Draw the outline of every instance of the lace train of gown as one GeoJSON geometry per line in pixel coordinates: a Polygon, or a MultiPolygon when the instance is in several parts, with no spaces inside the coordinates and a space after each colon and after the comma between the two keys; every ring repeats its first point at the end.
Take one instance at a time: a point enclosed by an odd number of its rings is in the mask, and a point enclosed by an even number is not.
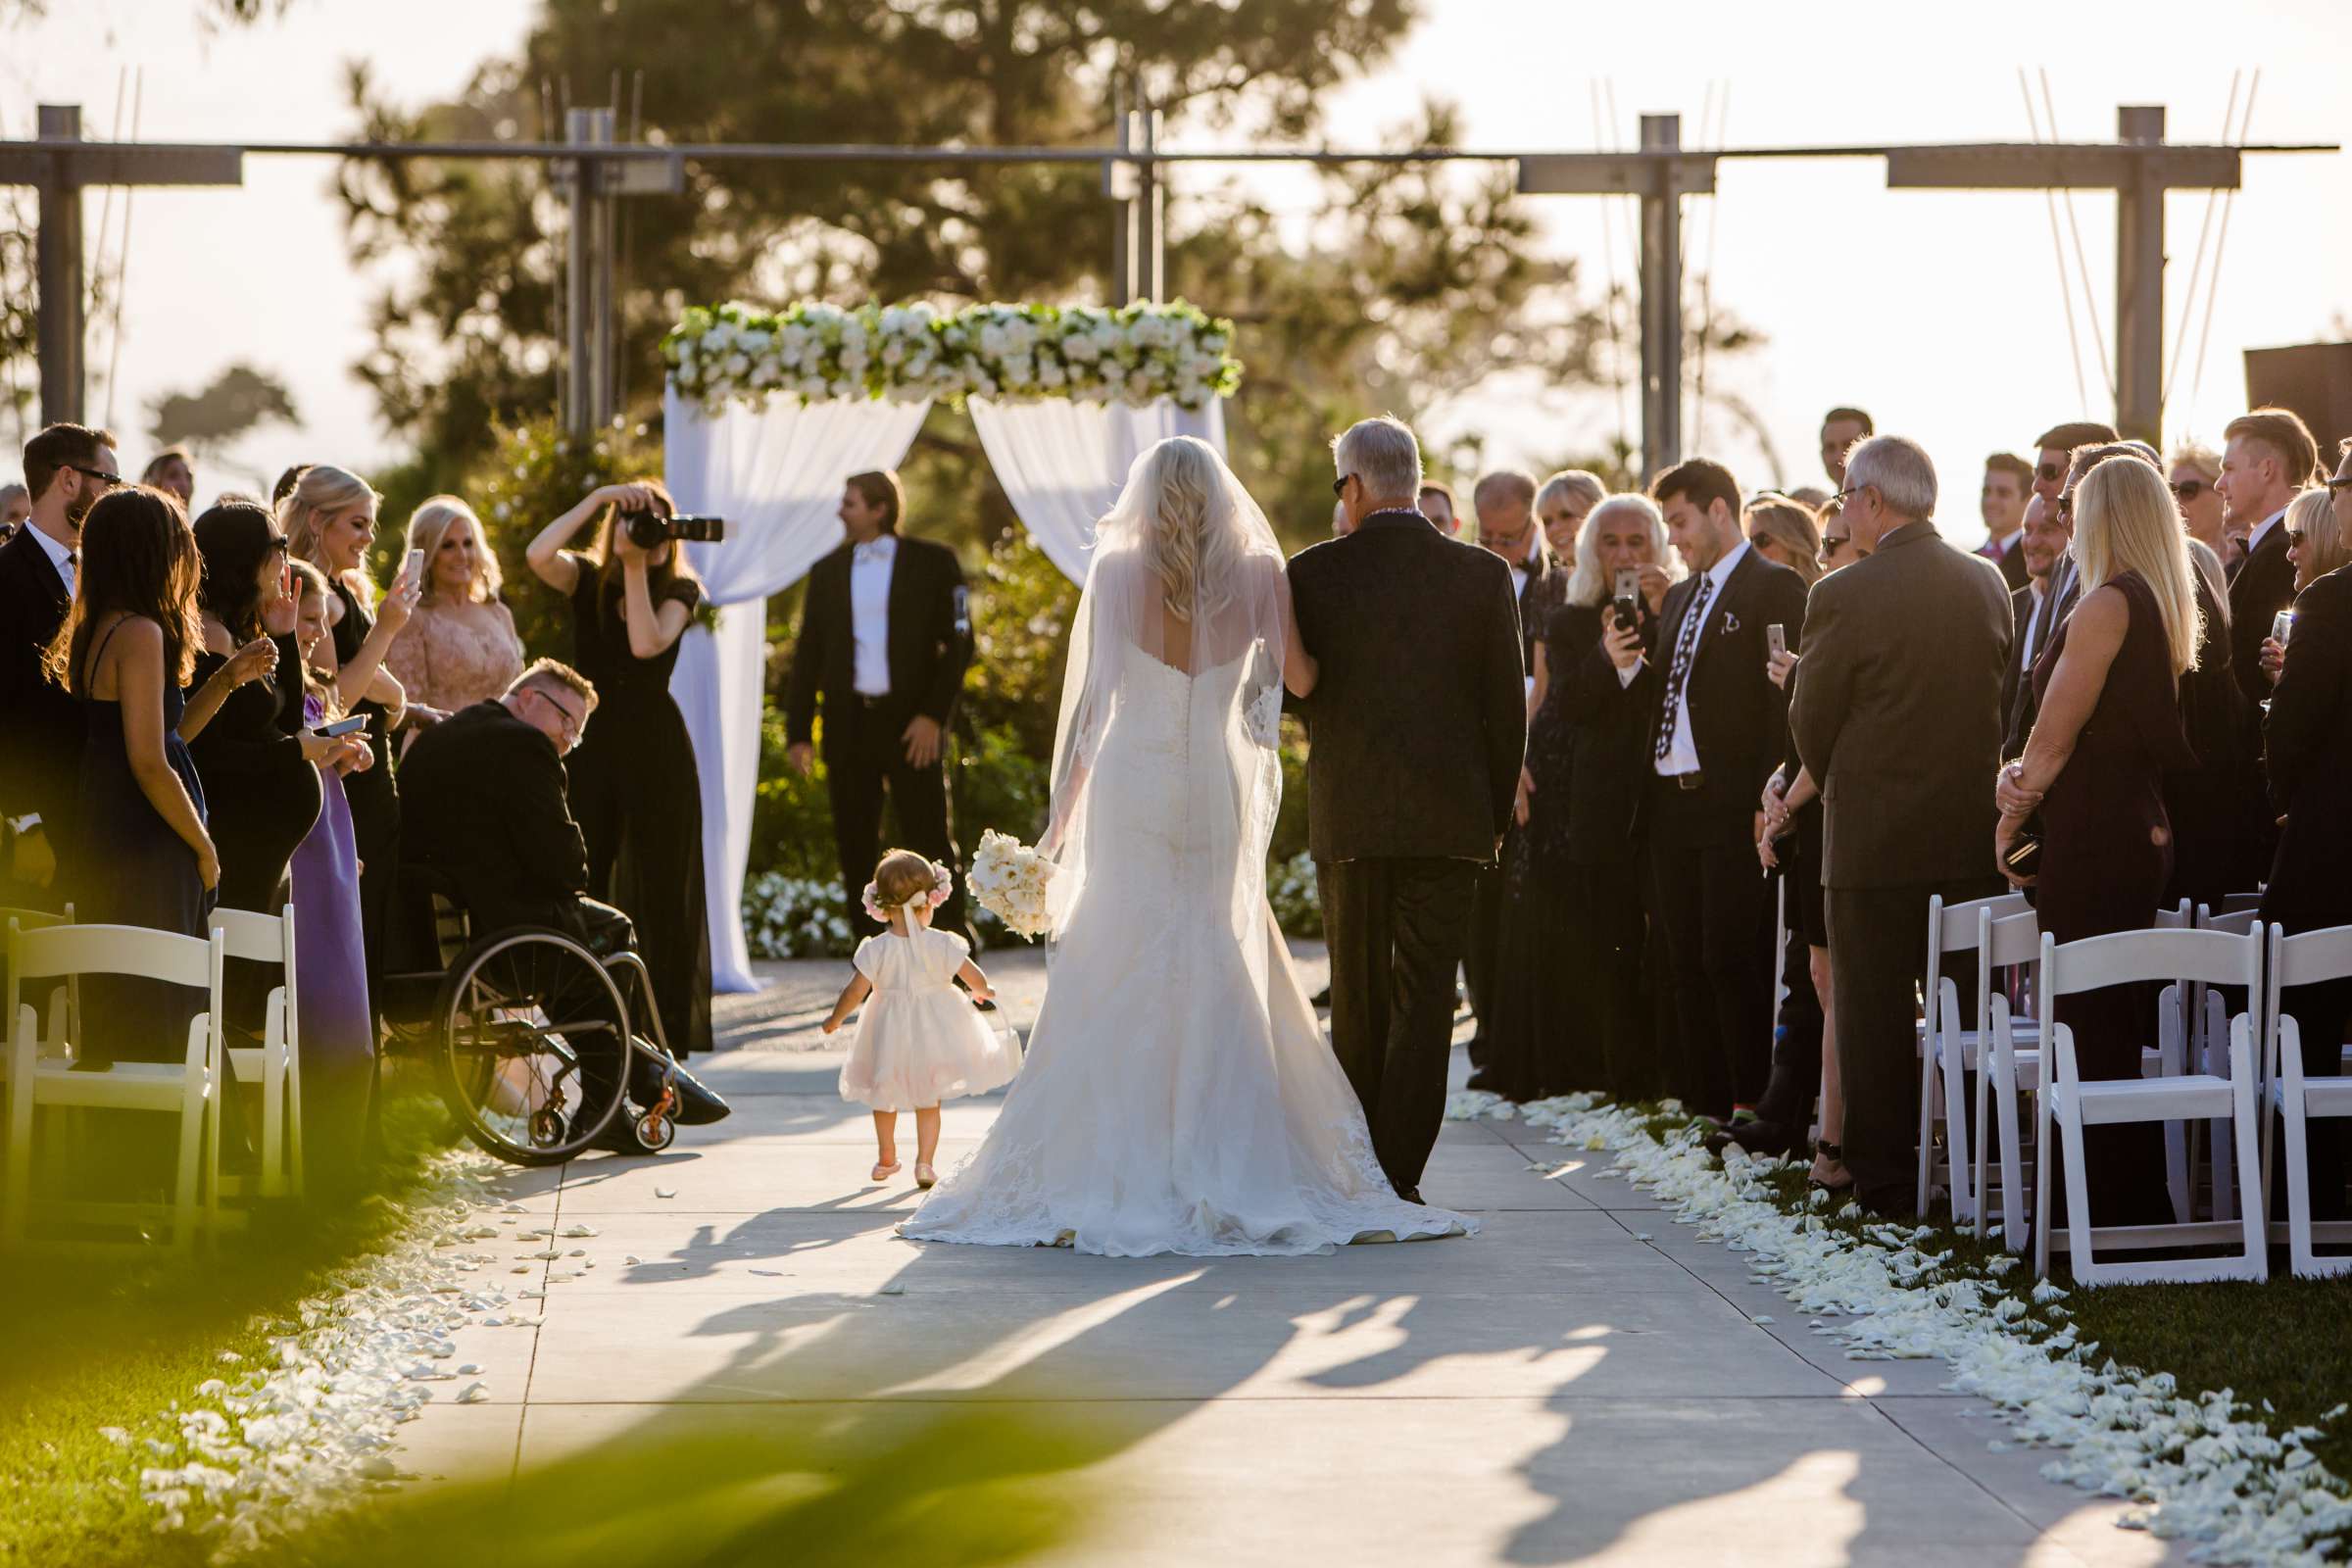
{"type": "Polygon", "coordinates": [[[1236,770],[1271,765],[1272,753],[1238,732],[1271,729],[1278,690],[1245,707],[1236,699],[1247,657],[1192,677],[1131,648],[1117,705],[1085,795],[1091,872],[1049,965],[1049,985],[1024,1066],[985,1141],[898,1230],[907,1239],[1004,1245],[1066,1245],[1104,1255],[1306,1253],[1363,1239],[1471,1234],[1474,1220],[1399,1200],[1379,1168],[1358,1102],[1327,1045],[1255,881],[1236,897],[1245,856],[1262,860],[1272,813],[1259,780],[1237,789],[1236,770]]]}

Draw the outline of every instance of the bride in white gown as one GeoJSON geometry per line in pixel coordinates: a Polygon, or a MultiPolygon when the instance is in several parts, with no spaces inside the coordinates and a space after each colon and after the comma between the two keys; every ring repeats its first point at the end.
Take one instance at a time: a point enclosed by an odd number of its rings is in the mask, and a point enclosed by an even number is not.
{"type": "Polygon", "coordinates": [[[1210,445],[1185,436],[1160,442],[1137,459],[1119,502],[1102,523],[1072,641],[1055,750],[1052,822],[1041,848],[1054,859],[1055,946],[1025,1066],[982,1147],[932,1193],[899,1233],[914,1240],[1070,1247],[1111,1255],[1307,1252],[1360,1239],[1468,1234],[1474,1221],[1398,1199],[1375,1159],[1361,1110],[1301,989],[1264,895],[1264,866],[1282,787],[1277,746],[1282,688],[1311,689],[1314,665],[1298,645],[1282,554],[1266,520],[1210,445]]]}

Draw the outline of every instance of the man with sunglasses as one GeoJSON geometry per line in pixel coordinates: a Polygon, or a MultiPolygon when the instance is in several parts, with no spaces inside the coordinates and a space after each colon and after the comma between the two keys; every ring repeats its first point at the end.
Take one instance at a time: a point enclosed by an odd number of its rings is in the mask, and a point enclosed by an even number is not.
{"type": "Polygon", "coordinates": [[[58,910],[69,897],[62,868],[69,863],[86,721],[78,704],[43,673],[42,656],[71,609],[76,579],[81,520],[99,497],[121,482],[113,435],[103,430],[60,422],[41,430],[24,447],[24,469],[32,500],[31,515],[0,549],[0,802],[5,802],[11,856],[0,867],[0,902],[58,910]]]}
{"type": "Polygon", "coordinates": [[[2043,498],[2045,507],[2055,507],[2067,482],[2071,454],[2080,447],[2116,442],[2120,435],[2113,425],[2097,421],[2068,421],[2047,429],[2036,440],[2037,457],[2033,479],[2033,490],[2043,498]]]}

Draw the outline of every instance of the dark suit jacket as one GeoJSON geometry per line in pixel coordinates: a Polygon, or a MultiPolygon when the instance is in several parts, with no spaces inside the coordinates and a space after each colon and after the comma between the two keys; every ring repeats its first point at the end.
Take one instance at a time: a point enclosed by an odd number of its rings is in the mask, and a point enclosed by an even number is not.
{"type": "MultiPolygon", "coordinates": [[[[937,542],[902,536],[898,541],[888,600],[888,654],[892,698],[906,712],[926,714],[944,727],[952,722],[973,648],[963,573],[954,551],[937,542]]],[[[820,697],[829,711],[856,702],[854,623],[850,587],[853,547],[846,543],[811,568],[786,702],[787,736],[792,744],[810,741],[820,697]]]]}
{"type": "Polygon", "coordinates": [[[86,719],[80,705],[41,672],[42,654],[71,610],[71,597],[30,526],[24,526],[0,547],[0,807],[12,815],[38,810],[47,826],[46,836],[64,867],[77,814],[80,764],[86,737],[86,719]]]}
{"type": "Polygon", "coordinates": [[[2010,716],[2014,713],[2018,693],[2027,676],[2022,664],[2030,620],[2035,610],[2030,583],[2017,588],[2010,596],[2012,648],[2004,662],[2000,701],[2005,744],[2010,716]]]}
{"type": "MultiPolygon", "coordinates": [[[[1701,843],[1752,842],[1754,817],[1763,786],[1786,754],[1788,698],[1767,676],[1767,625],[1782,624],[1791,650],[1801,647],[1807,611],[1805,583],[1793,570],[1765,560],[1750,547],[1707,607],[1688,681],[1691,727],[1703,782],[1695,803],[1701,843]]],[[[1685,618],[1701,579],[1696,573],[1668,589],[1653,649],[1627,689],[1644,712],[1643,774],[1654,774],[1654,745],[1661,726],[1673,721],[1665,707],[1665,689],[1685,618]]]]}
{"type": "Polygon", "coordinates": [[[2294,566],[2287,557],[2284,519],[2275,524],[2230,579],[2228,587],[2231,620],[2231,662],[2237,681],[2248,702],[2257,703],[2272,696],[2272,682],[2260,665],[2261,643],[2270,636],[2275,614],[2294,603],[2294,566]]]}
{"type": "MultiPolygon", "coordinates": [[[[2017,666],[2004,675],[2002,757],[2013,758],[2021,756],[2038,715],[2038,700],[2032,667],[2018,662],[2024,656],[2028,629],[2024,621],[2016,624],[2012,653],[2017,657],[2006,662],[2017,666]]],[[[2030,651],[2036,665],[2056,640],[2056,633],[2081,599],[2081,571],[2070,556],[2062,556],[2053,565],[2050,579],[2053,590],[2060,583],[2066,585],[2042,635],[2030,651]]],[[[2031,607],[2029,594],[2029,613],[2038,612],[2031,607]]]]}
{"type": "Polygon", "coordinates": [[[2230,639],[2231,624],[2205,572],[2192,568],[2191,579],[2202,620],[2197,667],[2181,674],[2178,684],[2183,728],[2197,760],[2197,766],[2164,776],[2163,799],[2174,828],[2174,874],[2164,896],[2169,905],[2183,897],[2217,906],[2224,897],[2257,888],[2268,866],[2273,840],[2259,758],[2259,734],[2234,675],[2230,639]]]}
{"type": "Polygon", "coordinates": [[[2012,634],[2009,596],[1991,564],[1949,546],[1927,521],[1887,533],[1874,554],[1815,583],[1809,605],[1808,641],[1793,702],[1792,724],[1799,755],[1822,790],[1826,812],[1822,878],[1825,888],[1893,888],[1995,875],[1993,776],[2000,760],[1999,695],[2012,634]]]}
{"type": "Polygon", "coordinates": [[[2264,724],[2266,764],[2271,805],[2286,817],[2262,906],[2263,917],[2301,931],[2352,922],[2352,813],[2345,809],[2346,781],[2352,778],[2352,568],[2339,568],[2318,578],[2295,601],[2297,615],[2290,651],[2264,724]]]}
{"type": "Polygon", "coordinates": [[[581,831],[568,809],[565,770],[553,743],[495,699],[467,707],[419,734],[400,763],[403,802],[402,860],[440,872],[458,887],[477,937],[513,925],[551,925],[570,930],[578,899],[587,889],[587,858],[581,831]]]}
{"type": "Polygon", "coordinates": [[[1523,655],[1508,567],[1491,552],[1443,537],[1417,511],[1373,514],[1352,534],[1314,545],[1291,561],[1288,572],[1301,638],[1321,667],[1314,692],[1295,706],[1309,724],[1309,848],[1319,863],[1373,858],[1444,858],[1490,862],[1509,822],[1525,747],[1523,655]]]}
{"type": "Polygon", "coordinates": [[[2025,589],[2030,578],[2023,551],[2023,536],[2022,530],[2011,533],[1997,561],[1991,561],[1999,569],[2007,586],[2013,593],[2025,589]]]}

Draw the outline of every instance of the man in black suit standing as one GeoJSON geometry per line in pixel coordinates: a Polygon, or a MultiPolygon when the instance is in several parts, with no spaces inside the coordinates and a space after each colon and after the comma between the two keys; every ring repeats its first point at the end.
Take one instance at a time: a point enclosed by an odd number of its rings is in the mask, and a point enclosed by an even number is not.
{"type": "Polygon", "coordinates": [[[1474,873],[1494,861],[1510,817],[1526,741],[1522,659],[1509,570],[1489,553],[1444,537],[1414,506],[1423,479],[1418,444],[1405,424],[1384,416],[1359,422],[1335,440],[1336,489],[1355,523],[1349,534],[1306,549],[1288,567],[1301,639],[1321,667],[1313,693],[1298,705],[1309,726],[1309,832],[1331,958],[1333,1049],[1363,1107],[1377,1156],[1398,1195],[1419,1202],[1418,1184],[1443,1120],[1455,975],[1474,903],[1474,873]]]}
{"type": "MultiPolygon", "coordinates": [[[[2014,641],[2004,667],[2001,700],[2003,757],[2020,756],[2035,712],[2032,676],[2033,665],[2046,648],[2048,634],[2063,617],[2053,597],[2058,591],[2058,575],[2071,569],[2071,510],[2046,503],[2037,491],[2029,498],[2017,556],[2024,561],[2029,576],[2028,584],[2011,595],[2014,641]]],[[[2079,598],[2079,581],[2073,588],[2079,598]]]]}
{"type": "Polygon", "coordinates": [[[42,656],[71,609],[77,574],[80,522],[98,497],[122,482],[113,436],[106,431],[60,423],[45,428],[24,446],[24,470],[33,505],[29,518],[0,549],[0,805],[9,814],[10,863],[0,867],[0,902],[58,910],[69,898],[80,767],[87,724],[79,705],[42,669],[42,656]]]}
{"type": "MultiPolygon", "coordinates": [[[[1569,572],[1551,552],[1534,509],[1538,486],[1533,477],[1519,470],[1497,470],[1478,479],[1472,497],[1480,546],[1500,559],[1511,569],[1525,681],[1532,677],[1534,650],[1563,594],[1569,572]]],[[[1518,829],[1514,820],[1494,867],[1478,874],[1476,906],[1463,968],[1478,1033],[1468,1049],[1474,1067],[1485,1064],[1485,1041],[1507,879],[1504,872],[1518,829]]],[[[1484,1080],[1474,1075],[1471,1087],[1485,1087],[1484,1080]]]]}
{"type": "Polygon", "coordinates": [[[2283,516],[2297,493],[2311,482],[2317,461],[2317,444],[2303,420],[2290,410],[2267,406],[2241,416],[2226,426],[2222,472],[2216,486],[2225,503],[2225,531],[2245,536],[2246,553],[2229,583],[2231,654],[2234,673],[2249,702],[2258,704],[2271,696],[2273,680],[2261,664],[2261,644],[2270,637],[2275,616],[2293,603],[2295,569],[2288,558],[2283,516]]]}
{"type": "Polygon", "coordinates": [[[1810,598],[1808,644],[1795,684],[1791,719],[1798,757],[1821,784],[1826,806],[1822,871],[1832,955],[1837,1049],[1845,1102],[1842,1150],[1860,1202],[1883,1213],[1908,1213],[1916,1192],[1916,991],[1926,972],[1925,911],[1933,895],[1959,902],[1999,892],[1988,836],[1996,814],[1987,782],[2000,761],[1999,691],[2012,636],[2010,605],[1997,569],[1944,542],[1931,521],[1936,498],[1936,472],[1923,449],[1899,436],[1883,436],[1858,444],[1850,459],[1842,516],[1869,557],[1817,582],[1810,598]]]}
{"type": "Polygon", "coordinates": [[[1770,1061],[1773,966],[1769,883],[1758,876],[1755,847],[1761,791],[1786,753],[1787,696],[1768,678],[1769,627],[1779,625],[1791,652],[1801,645],[1806,611],[1803,579],[1753,551],[1741,531],[1740,488],[1727,467],[1703,458],[1688,460],[1658,476],[1650,488],[1690,575],[1665,595],[1653,663],[1631,631],[1611,630],[1605,644],[1628,691],[1648,710],[1649,772],[1641,816],[1678,1005],[1681,1062],[1671,1078],[1696,1110],[1722,1118],[1751,1110],[1765,1087],[1770,1061]]]}
{"type": "MultiPolygon", "coordinates": [[[[824,755],[839,860],[855,928],[860,937],[882,929],[863,911],[860,894],[879,860],[885,790],[904,845],[959,873],[960,861],[953,835],[944,764],[945,744],[973,650],[966,586],[959,563],[948,546],[900,535],[905,491],[895,470],[857,473],[848,478],[839,514],[847,538],[811,569],[786,702],[788,759],[806,776],[814,761],[813,731],[821,698],[825,727],[824,755]]],[[[935,924],[970,939],[959,875],[935,924]]]]}

